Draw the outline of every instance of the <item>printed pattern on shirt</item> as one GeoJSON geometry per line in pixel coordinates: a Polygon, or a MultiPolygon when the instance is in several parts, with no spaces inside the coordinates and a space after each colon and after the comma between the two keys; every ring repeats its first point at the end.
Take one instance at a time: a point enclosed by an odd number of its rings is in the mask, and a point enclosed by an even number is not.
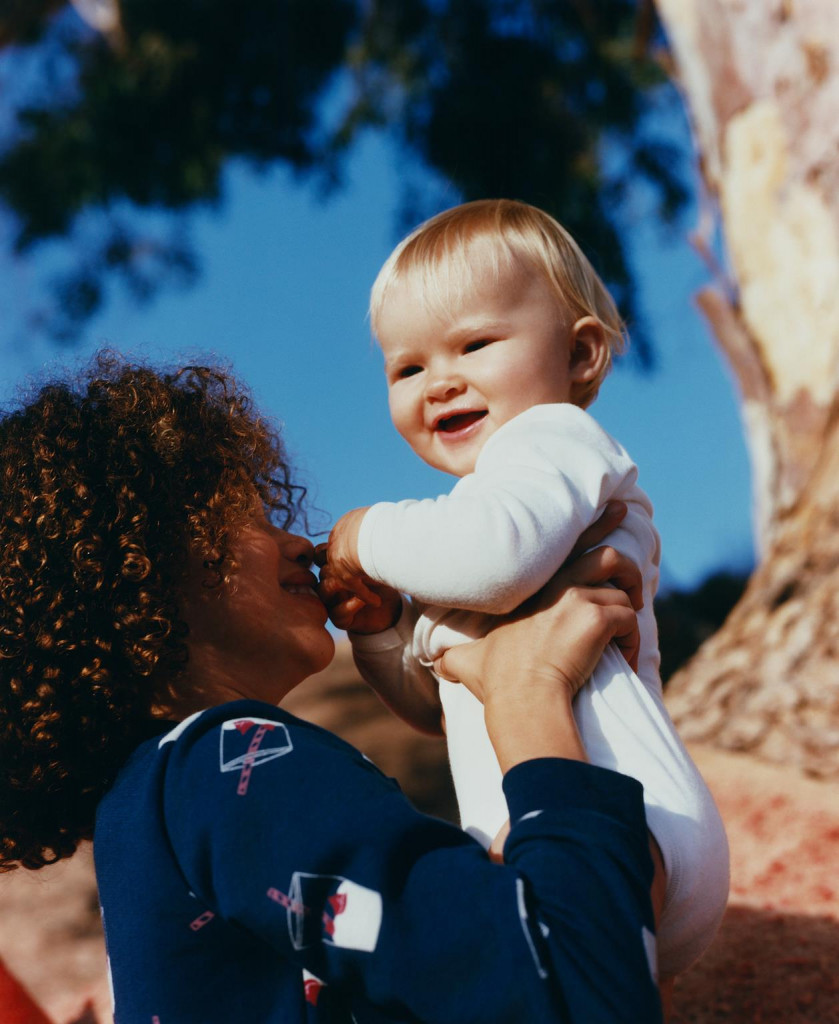
{"type": "Polygon", "coordinates": [[[373,953],[376,947],[381,926],[383,905],[380,893],[341,876],[317,874],[295,871],[292,876],[288,893],[273,887],[268,889],[266,896],[286,910],[289,934],[293,947],[298,951],[320,944],[373,953]]]}
{"type": "Polygon", "coordinates": [[[237,793],[243,797],[247,793],[251,775],[255,767],[288,754],[294,749],[287,727],[283,723],[259,718],[242,718],[225,721],[220,729],[220,773],[240,771],[237,793]]]}
{"type": "Polygon", "coordinates": [[[305,1001],[312,1006],[317,1006],[318,1000],[321,992],[325,985],[323,981],[307,970],[303,968],[302,972],[305,1001]]]}

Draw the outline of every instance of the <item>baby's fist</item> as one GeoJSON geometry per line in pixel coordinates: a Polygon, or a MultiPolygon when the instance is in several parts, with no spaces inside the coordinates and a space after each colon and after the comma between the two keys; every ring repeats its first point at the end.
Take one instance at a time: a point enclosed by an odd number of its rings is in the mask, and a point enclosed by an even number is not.
{"type": "Polygon", "coordinates": [[[326,548],[326,558],[330,577],[345,589],[359,597],[365,602],[377,607],[380,601],[377,595],[368,587],[358,554],[358,538],[362,520],[368,508],[356,508],[340,517],[331,531],[326,548]]]}
{"type": "MultiPolygon", "coordinates": [[[[327,609],[331,621],[339,628],[362,634],[378,633],[393,626],[400,616],[402,603],[401,595],[392,588],[365,578],[364,583],[374,591],[378,604],[370,604],[345,587],[342,581],[332,570],[327,562],[321,569],[318,592],[327,609]]],[[[325,558],[326,545],[322,545],[319,553],[321,559],[325,558]]]]}

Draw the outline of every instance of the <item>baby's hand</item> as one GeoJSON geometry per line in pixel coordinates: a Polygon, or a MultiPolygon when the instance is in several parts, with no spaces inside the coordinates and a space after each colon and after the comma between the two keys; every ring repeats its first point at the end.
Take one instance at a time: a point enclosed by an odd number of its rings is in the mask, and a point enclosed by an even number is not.
{"type": "Polygon", "coordinates": [[[372,605],[344,586],[343,578],[333,572],[331,564],[323,561],[327,556],[327,545],[323,544],[316,551],[316,561],[322,565],[318,592],[327,609],[331,621],[339,628],[362,634],[378,633],[393,626],[398,621],[402,605],[401,595],[394,589],[364,577],[365,584],[376,596],[378,604],[372,605]]]}
{"type": "Polygon", "coordinates": [[[379,598],[369,586],[358,556],[358,537],[361,523],[368,508],[362,507],[350,511],[340,517],[331,531],[326,548],[326,559],[331,579],[343,589],[357,596],[369,605],[378,606],[379,598]]]}
{"type": "Polygon", "coordinates": [[[380,632],[393,626],[400,616],[402,597],[393,588],[375,582],[364,574],[358,555],[358,534],[367,508],[362,507],[349,511],[337,521],[326,544],[319,545],[316,551],[316,561],[321,567],[319,593],[327,608],[331,621],[340,628],[366,634],[380,632]]]}

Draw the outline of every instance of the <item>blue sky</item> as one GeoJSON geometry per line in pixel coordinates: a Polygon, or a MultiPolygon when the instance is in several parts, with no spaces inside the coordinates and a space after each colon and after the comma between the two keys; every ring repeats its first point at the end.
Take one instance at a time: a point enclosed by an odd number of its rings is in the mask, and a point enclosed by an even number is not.
{"type": "MultiPolygon", "coordinates": [[[[397,238],[400,177],[405,166],[384,141],[371,136],[362,144],[349,165],[347,186],[324,201],[315,188],[279,169],[259,176],[240,166],[227,173],[224,205],[193,217],[191,230],[204,267],[197,287],[182,292],[166,291],[151,305],[139,308],[118,297],[90,326],[80,347],[66,351],[26,334],[24,313],[40,299],[39,285],[51,260],[48,252],[22,263],[11,258],[0,223],[0,397],[7,402],[22,378],[86,357],[102,345],[169,363],[197,357],[224,359],[252,388],[260,406],[282,424],[287,443],[315,504],[330,517],[374,501],[433,495],[449,489],[453,480],[424,466],[396,434],[389,422],[380,356],[370,341],[366,309],[369,286],[397,238]]],[[[658,369],[645,376],[626,363],[611,374],[591,412],[626,446],[640,466],[640,481],[652,498],[663,543],[663,579],[666,585],[690,586],[718,567],[748,567],[752,558],[749,470],[733,383],[690,299],[708,275],[686,240],[694,213],[665,235],[641,210],[628,236],[644,310],[658,354],[658,369]]]]}

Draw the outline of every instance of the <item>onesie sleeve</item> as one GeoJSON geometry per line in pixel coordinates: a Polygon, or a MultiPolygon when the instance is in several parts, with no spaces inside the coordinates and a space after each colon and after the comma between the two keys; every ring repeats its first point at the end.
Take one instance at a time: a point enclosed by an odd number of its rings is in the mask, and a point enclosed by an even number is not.
{"type": "Polygon", "coordinates": [[[478,844],[455,827],[416,812],[391,780],[342,740],[267,705],[242,702],[204,713],[172,746],[165,782],[165,819],[174,855],[191,890],[225,921],[258,937],[301,968],[314,988],[324,988],[359,1019],[408,1020],[438,1024],[553,1022],[661,1022],[658,994],[651,973],[652,913],[648,896],[652,875],[640,785],[625,777],[585,764],[554,759],[533,760],[513,768],[504,781],[513,824],[502,866],[492,864],[478,844]]]}
{"type": "Polygon", "coordinates": [[[433,735],[441,735],[441,708],[438,683],[431,670],[422,663],[413,651],[413,634],[417,619],[417,610],[409,600],[403,599],[402,613],[396,625],[390,629],[367,635],[348,633],[355,663],[362,677],[392,711],[415,728],[433,735]]]}
{"type": "Polygon", "coordinates": [[[647,519],[652,515],[649,502],[636,485],[637,469],[627,454],[585,411],[569,404],[535,406],[505,424],[489,438],[478,459],[475,472],[461,479],[449,494],[433,499],[374,504],[366,513],[359,532],[359,557],[366,574],[430,604],[501,614],[509,612],[545,584],[565,560],[582,532],[596,519],[606,501],[617,496],[641,506],[647,519]]]}

